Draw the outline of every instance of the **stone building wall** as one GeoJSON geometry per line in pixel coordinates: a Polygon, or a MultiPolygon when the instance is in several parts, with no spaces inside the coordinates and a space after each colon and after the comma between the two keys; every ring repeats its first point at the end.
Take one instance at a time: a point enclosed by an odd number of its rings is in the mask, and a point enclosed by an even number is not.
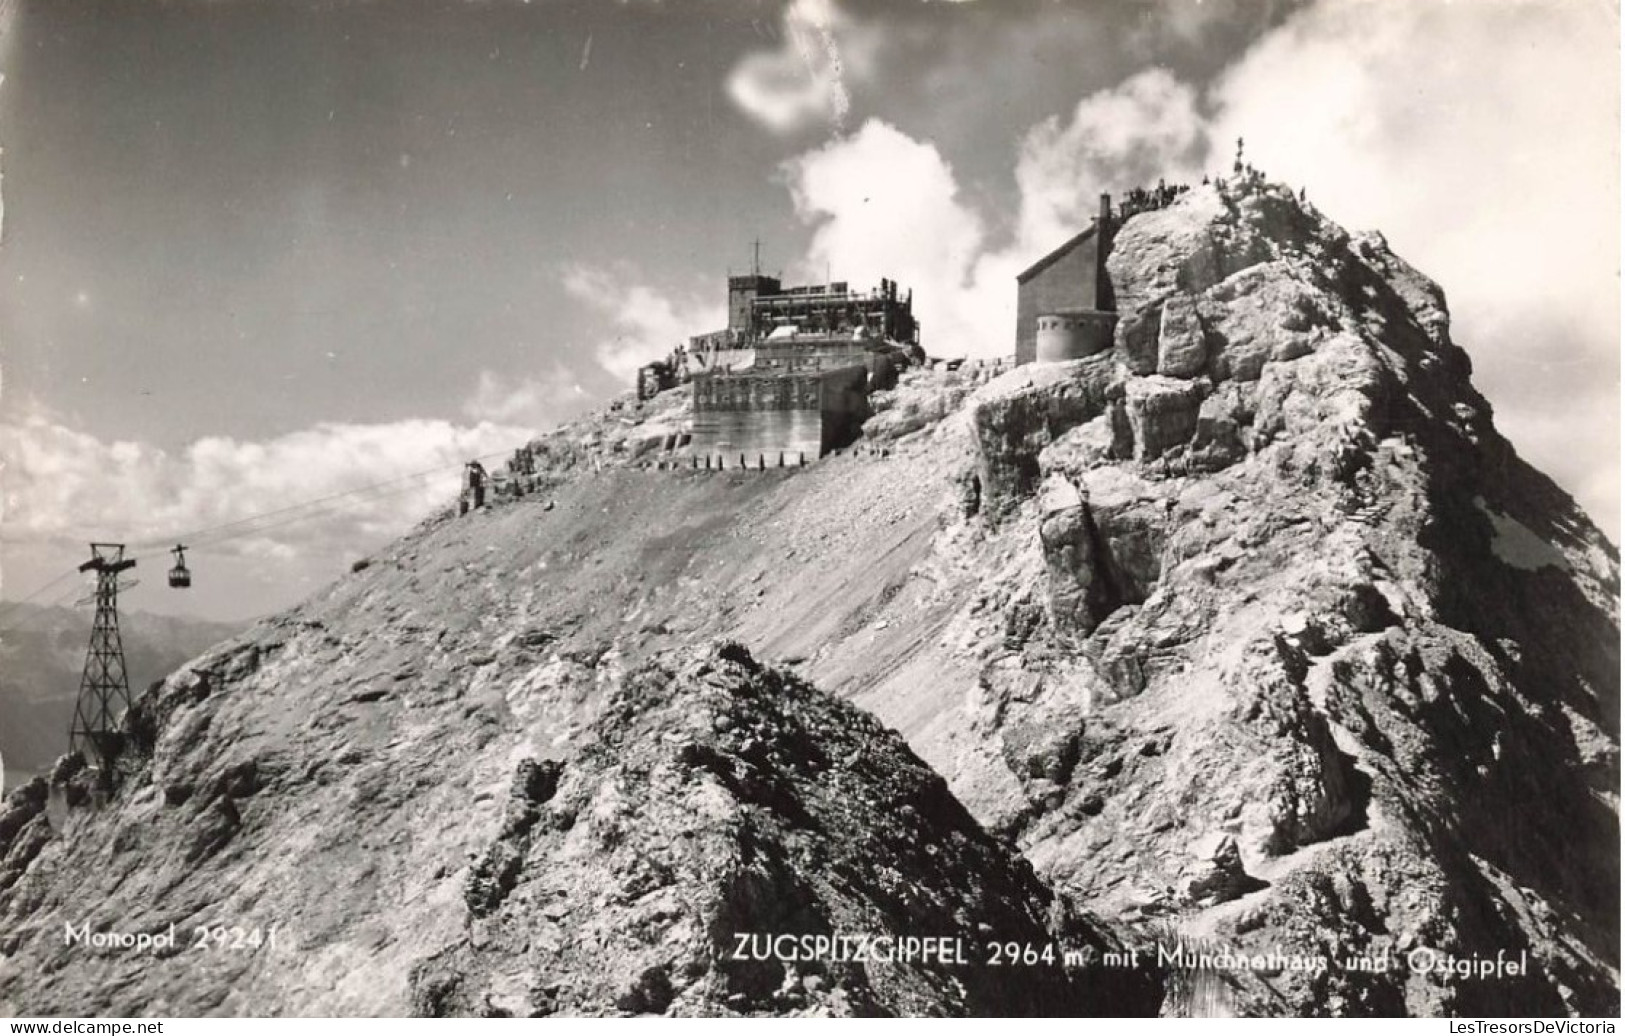
{"type": "Polygon", "coordinates": [[[1042,314],[1065,310],[1093,310],[1103,308],[1098,289],[1099,272],[1103,264],[1096,227],[1092,226],[1084,232],[1028,272],[1026,281],[1018,278],[1018,297],[1016,361],[1019,365],[1036,359],[1038,317],[1042,314]]]}
{"type": "MultiPolygon", "coordinates": [[[[1017,275],[1018,308],[1015,353],[1015,364],[1031,363],[1038,358],[1039,320],[1046,315],[1073,314],[1089,311],[1109,313],[1117,309],[1106,264],[1112,237],[1120,221],[1113,218],[1110,195],[1101,194],[1098,213],[1091,225],[1017,275]]],[[[1081,348],[1080,341],[1092,342],[1098,330],[1097,321],[1062,321],[1049,326],[1052,350],[1059,345],[1064,352],[1081,348]]]]}
{"type": "Polygon", "coordinates": [[[750,336],[755,333],[751,309],[759,297],[779,294],[782,285],[778,279],[758,274],[730,277],[728,282],[729,296],[729,317],[728,330],[737,336],[750,336]]]}
{"type": "Polygon", "coordinates": [[[865,367],[851,366],[834,370],[798,373],[751,372],[735,374],[701,374],[694,379],[692,449],[697,454],[719,454],[730,458],[742,453],[753,463],[758,454],[773,461],[781,451],[789,458],[804,454],[810,461],[855,439],[868,415],[865,367]]]}

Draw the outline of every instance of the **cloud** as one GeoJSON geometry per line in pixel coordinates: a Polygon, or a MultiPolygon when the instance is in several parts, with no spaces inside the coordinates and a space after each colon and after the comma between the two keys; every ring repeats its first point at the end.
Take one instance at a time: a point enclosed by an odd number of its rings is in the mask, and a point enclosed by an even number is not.
{"type": "Polygon", "coordinates": [[[864,81],[871,73],[878,36],[849,17],[831,0],[793,0],[781,18],[778,49],[753,52],[740,61],[727,81],[729,95],[743,112],[774,133],[787,135],[818,126],[842,127],[852,107],[847,84],[864,81]]]}
{"type": "Polygon", "coordinates": [[[1154,41],[1170,38],[1188,44],[1201,44],[1217,29],[1235,17],[1237,3],[1233,0],[1158,0],[1148,6],[1147,15],[1138,25],[1130,41],[1148,50],[1154,41]]]}
{"type": "Polygon", "coordinates": [[[1304,0],[1139,0],[1138,15],[1123,44],[1132,52],[1149,60],[1166,59],[1170,52],[1188,54],[1200,49],[1223,47],[1238,33],[1250,38],[1264,31],[1287,10],[1299,6],[1304,0]]]}
{"type": "Polygon", "coordinates": [[[1000,246],[987,220],[965,200],[953,168],[932,143],[912,138],[883,121],[869,120],[857,131],[791,159],[782,166],[798,218],[815,229],[802,275],[821,280],[825,268],[861,286],[887,277],[916,292],[915,310],[922,320],[922,342],[933,355],[992,357],[1013,349],[1016,272],[1072,235],[1097,212],[1099,192],[1193,172],[1206,144],[1193,90],[1161,71],[1151,71],[1080,100],[1069,120],[1050,118],[1029,129],[1018,148],[1015,173],[1020,195],[1015,226],[1000,246]]]}
{"type": "Polygon", "coordinates": [[[463,413],[472,420],[494,422],[505,425],[519,425],[535,429],[553,425],[581,410],[589,400],[590,394],[562,364],[556,362],[546,378],[526,377],[513,381],[486,369],[480,371],[475,389],[462,406],[463,413]]]}
{"type": "Polygon", "coordinates": [[[856,132],[788,161],[783,168],[798,217],[815,228],[802,275],[821,281],[826,269],[857,287],[874,286],[885,276],[916,292],[915,310],[922,323],[922,340],[933,353],[962,351],[992,332],[996,315],[985,311],[986,298],[968,282],[983,247],[984,231],[980,217],[961,200],[953,171],[933,146],[913,139],[887,124],[872,119],[856,132]]]}
{"type": "Polygon", "coordinates": [[[62,543],[102,539],[165,546],[179,536],[211,553],[285,560],[311,553],[359,553],[401,533],[436,508],[449,505],[455,497],[462,460],[512,449],[529,438],[522,429],[486,422],[467,427],[436,420],[410,420],[379,424],[324,423],[261,442],[208,436],[175,453],[135,441],[104,441],[38,411],[0,425],[0,480],[7,543],[62,543]]]}
{"type": "Polygon", "coordinates": [[[562,272],[561,281],[569,294],[609,320],[611,331],[592,348],[596,361],[625,387],[640,366],[666,356],[676,345],[686,343],[690,335],[718,329],[726,324],[726,305],[717,300],[715,293],[675,297],[641,281],[638,272],[627,263],[613,267],[569,266],[562,272]]]}
{"type": "Polygon", "coordinates": [[[1097,213],[1099,193],[1154,183],[1162,177],[1176,183],[1198,177],[1208,146],[1205,122],[1198,113],[1196,91],[1166,71],[1156,68],[1133,76],[1116,87],[1080,99],[1069,122],[1053,116],[1030,128],[1021,142],[1016,168],[1019,203],[1016,242],[1021,252],[1042,254],[1072,236],[1097,213]]]}

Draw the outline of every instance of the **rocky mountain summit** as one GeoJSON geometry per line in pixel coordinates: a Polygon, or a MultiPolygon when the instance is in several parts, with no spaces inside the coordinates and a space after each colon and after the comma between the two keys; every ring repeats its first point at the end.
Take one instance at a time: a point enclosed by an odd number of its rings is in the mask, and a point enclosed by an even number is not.
{"type": "Polygon", "coordinates": [[[1126,225],[1109,263],[1122,314],[1113,351],[1060,368],[1023,370],[972,398],[976,485],[989,520],[1020,534],[1038,526],[1018,575],[989,590],[987,626],[1005,625],[1010,654],[989,660],[980,682],[985,721],[1025,789],[1028,813],[1010,819],[1040,870],[1111,913],[1177,911],[1189,929],[1238,948],[1315,947],[1329,957],[1529,953],[1530,975],[1486,981],[1346,970],[1237,990],[1242,1009],[1262,1012],[1280,994],[1310,1010],[1395,1013],[1617,1011],[1618,556],[1567,496],[1516,458],[1470,385],[1468,356],[1450,342],[1443,294],[1372,235],[1352,238],[1275,188],[1228,195],[1211,190],[1126,225]],[[1059,722],[1081,706],[1084,723],[1059,722]]]}
{"type": "Polygon", "coordinates": [[[1123,224],[1107,261],[1119,315],[1114,346],[1090,358],[1009,371],[918,369],[882,394],[857,446],[804,468],[710,471],[669,450],[687,408],[685,389],[614,407],[541,439],[538,490],[458,518],[448,510],[303,605],[195,659],[142,698],[128,721],[136,747],[115,795],[27,785],[0,811],[0,1010],[30,1013],[903,1013],[1573,1014],[1618,1012],[1618,554],[1561,489],[1518,459],[1473,387],[1440,290],[1371,235],[1351,236],[1277,185],[1202,187],[1123,224]],[[727,961],[731,932],[774,929],[956,938],[1078,949],[1074,963],[1013,970],[727,961]],[[67,943],[63,925],[162,934],[174,923],[182,945],[145,954],[67,943]],[[196,927],[242,928],[248,946],[189,948],[196,927]],[[1088,971],[1131,948],[1151,967],[1088,971]]]}

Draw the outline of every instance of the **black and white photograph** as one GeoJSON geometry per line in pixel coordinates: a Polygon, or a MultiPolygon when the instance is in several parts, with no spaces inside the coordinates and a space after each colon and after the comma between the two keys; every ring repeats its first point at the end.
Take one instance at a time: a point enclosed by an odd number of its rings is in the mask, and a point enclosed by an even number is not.
{"type": "Polygon", "coordinates": [[[1599,0],[0,0],[0,1011],[12,1033],[184,1033],[236,1019],[847,1018],[1464,1018],[1470,1032],[1613,1032],[1620,1016],[1620,6],[1599,0]]]}

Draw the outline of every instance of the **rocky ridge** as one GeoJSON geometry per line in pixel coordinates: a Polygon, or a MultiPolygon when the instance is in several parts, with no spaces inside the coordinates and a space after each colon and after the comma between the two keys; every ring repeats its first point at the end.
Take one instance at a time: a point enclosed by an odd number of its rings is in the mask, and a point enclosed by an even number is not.
{"type": "Polygon", "coordinates": [[[873,1014],[935,1015],[1144,1013],[1157,1007],[1157,987],[1140,974],[1101,984],[1085,965],[1025,967],[1018,979],[981,963],[990,934],[1032,945],[1060,944],[1096,964],[1114,942],[1078,918],[1036,878],[1029,863],[983,833],[937,775],[874,719],[782,672],[763,669],[740,645],[727,645],[657,663],[626,681],[569,764],[519,764],[502,832],[476,865],[464,889],[471,917],[468,937],[420,965],[413,976],[415,1006],[427,1013],[873,1014]],[[911,936],[953,939],[977,964],[756,960],[753,940],[846,933],[896,941],[911,936]]]}

